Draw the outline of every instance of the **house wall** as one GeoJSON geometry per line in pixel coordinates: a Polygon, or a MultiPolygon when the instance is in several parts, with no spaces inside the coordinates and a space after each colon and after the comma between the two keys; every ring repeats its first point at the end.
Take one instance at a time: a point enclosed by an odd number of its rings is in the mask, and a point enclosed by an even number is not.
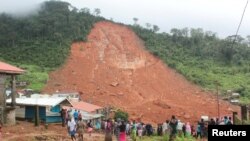
{"type": "MultiPolygon", "coordinates": [[[[26,106],[25,109],[25,118],[29,120],[34,120],[35,118],[35,111],[36,107],[34,106],[26,106]]],[[[39,116],[40,120],[45,121],[46,119],[46,108],[44,107],[39,107],[39,116]]]]}
{"type": "Polygon", "coordinates": [[[5,107],[5,84],[4,86],[6,76],[2,74],[0,74],[0,121],[1,123],[5,123],[6,122],[5,107]]]}
{"type": "Polygon", "coordinates": [[[15,125],[16,123],[15,108],[5,108],[6,120],[6,124],[9,125],[15,125]]]}
{"type": "MultiPolygon", "coordinates": [[[[54,113],[53,115],[48,114],[47,116],[46,114],[46,123],[55,123],[62,122],[62,120],[60,114],[58,114],[58,116],[57,117],[54,113]]],[[[61,106],[59,105],[57,105],[53,107],[49,110],[52,112],[59,113],[60,112],[61,108],[61,106]]]]}
{"type": "Polygon", "coordinates": [[[1,74],[0,75],[0,106],[5,106],[5,84],[4,86],[5,80],[5,76],[1,74]]]}
{"type": "Polygon", "coordinates": [[[46,123],[57,123],[62,122],[62,120],[60,116],[47,116],[46,119],[46,123]]]}
{"type": "Polygon", "coordinates": [[[60,109],[60,105],[55,105],[57,106],[52,107],[50,111],[53,112],[60,112],[61,108],[60,109]]]}

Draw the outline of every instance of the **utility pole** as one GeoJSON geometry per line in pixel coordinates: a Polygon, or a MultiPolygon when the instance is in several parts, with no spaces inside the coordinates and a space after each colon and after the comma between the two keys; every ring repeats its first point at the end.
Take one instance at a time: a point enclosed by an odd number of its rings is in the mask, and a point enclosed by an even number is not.
{"type": "Polygon", "coordinates": [[[40,119],[39,118],[39,105],[36,105],[34,106],[35,110],[35,126],[39,126],[40,119]]]}

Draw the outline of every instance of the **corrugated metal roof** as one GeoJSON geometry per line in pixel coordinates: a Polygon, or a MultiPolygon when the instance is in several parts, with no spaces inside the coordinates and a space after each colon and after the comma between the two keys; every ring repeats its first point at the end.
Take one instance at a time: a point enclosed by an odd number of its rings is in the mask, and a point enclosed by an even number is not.
{"type": "MultiPolygon", "coordinates": [[[[61,97],[55,98],[51,98],[51,97],[49,98],[16,98],[16,104],[19,105],[28,105],[32,106],[36,105],[41,106],[55,106],[66,100],[69,101],[65,98],[61,97]]],[[[7,99],[6,102],[7,103],[11,103],[11,99],[7,99]]]]}
{"type": "Polygon", "coordinates": [[[21,74],[25,72],[25,71],[21,69],[6,63],[0,61],[0,73],[15,74],[21,74]]]}
{"type": "Polygon", "coordinates": [[[77,109],[82,110],[88,112],[93,112],[99,109],[100,109],[104,108],[102,107],[88,103],[84,102],[80,101],[82,102],[71,102],[74,109],[77,109]]]}

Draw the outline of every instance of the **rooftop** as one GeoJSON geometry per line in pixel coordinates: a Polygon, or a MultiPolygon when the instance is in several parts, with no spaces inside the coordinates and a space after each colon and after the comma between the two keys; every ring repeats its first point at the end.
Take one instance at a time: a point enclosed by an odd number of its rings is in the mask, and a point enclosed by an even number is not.
{"type": "Polygon", "coordinates": [[[99,109],[100,109],[104,108],[102,107],[88,103],[84,102],[80,101],[82,102],[71,102],[74,109],[81,110],[88,112],[93,112],[99,109]]]}
{"type": "MultiPolygon", "coordinates": [[[[49,97],[45,97],[43,98],[16,98],[16,104],[19,105],[23,105],[36,106],[34,105],[43,106],[55,106],[63,102],[64,101],[68,101],[70,103],[66,98],[62,97],[54,98],[49,97]]],[[[11,99],[7,99],[6,102],[7,104],[11,103],[11,99]]]]}
{"type": "Polygon", "coordinates": [[[13,74],[21,74],[25,72],[25,71],[21,69],[6,63],[0,61],[0,73],[13,74]]]}

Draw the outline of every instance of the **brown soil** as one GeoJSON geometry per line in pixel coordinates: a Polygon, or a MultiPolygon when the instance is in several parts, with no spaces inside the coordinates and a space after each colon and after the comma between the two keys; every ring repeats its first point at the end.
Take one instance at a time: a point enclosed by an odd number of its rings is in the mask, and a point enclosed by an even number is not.
{"type": "MultiPolygon", "coordinates": [[[[49,124],[47,129],[46,130],[44,125],[40,125],[39,127],[35,127],[33,123],[21,121],[18,121],[18,124],[14,126],[4,126],[2,130],[3,131],[2,136],[2,140],[0,138],[0,141],[67,141],[71,141],[69,134],[67,132],[67,128],[65,127],[61,127],[61,125],[57,124],[49,124]]],[[[104,134],[95,133],[94,132],[90,138],[87,133],[86,131],[84,135],[84,140],[87,141],[103,141],[104,137],[104,134]]]]}
{"type": "MultiPolygon", "coordinates": [[[[143,121],[156,123],[164,121],[172,115],[176,115],[179,119],[193,122],[198,120],[203,115],[207,115],[211,117],[217,116],[217,105],[216,98],[213,94],[203,91],[200,87],[196,86],[188,81],[174,70],[165,65],[162,61],[152,55],[144,49],[143,43],[135,34],[132,30],[125,26],[106,22],[98,22],[94,27],[89,35],[87,43],[81,42],[72,44],[71,49],[71,54],[64,65],[59,69],[50,73],[49,80],[43,92],[52,93],[57,90],[62,91],[79,91],[83,92],[82,99],[103,106],[111,105],[127,111],[132,119],[136,119],[141,118],[143,121]]],[[[230,114],[232,110],[238,111],[238,107],[233,106],[224,101],[220,101],[220,109],[221,115],[230,114]]]]}

